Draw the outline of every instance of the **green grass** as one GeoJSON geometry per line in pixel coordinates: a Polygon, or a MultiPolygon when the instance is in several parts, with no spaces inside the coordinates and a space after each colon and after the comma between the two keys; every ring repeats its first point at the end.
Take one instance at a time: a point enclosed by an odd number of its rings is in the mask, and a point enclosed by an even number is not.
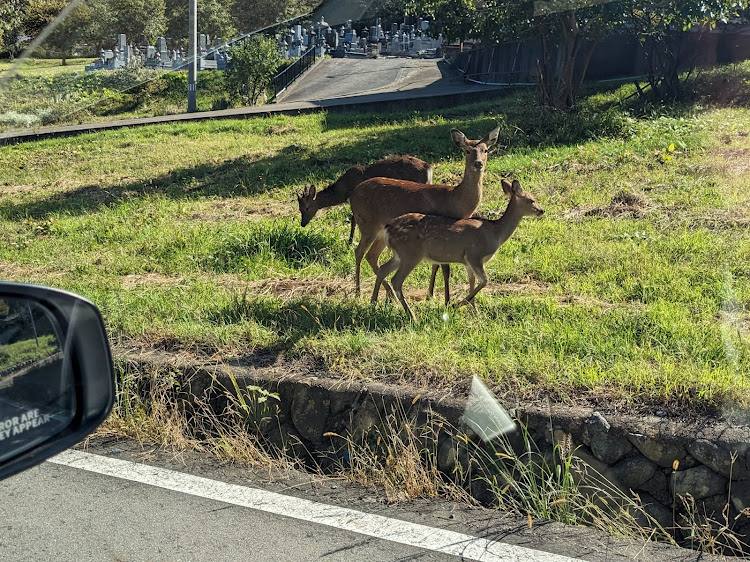
{"type": "MultiPolygon", "coordinates": [[[[28,59],[22,63],[16,74],[8,80],[0,94],[0,131],[56,124],[82,123],[180,113],[187,110],[187,71],[165,72],[141,68],[126,68],[108,71],[85,72],[83,64],[59,65],[50,60],[28,59]]],[[[223,72],[205,71],[198,74],[199,93],[198,109],[202,111],[229,107],[223,72]]],[[[0,61],[0,80],[11,65],[0,61]]]]}
{"type": "MultiPolygon", "coordinates": [[[[24,60],[17,70],[22,76],[38,76],[43,75],[47,76],[61,73],[82,72],[86,66],[95,60],[94,58],[71,57],[66,60],[66,65],[62,66],[62,59],[51,58],[51,59],[28,58],[24,60]]],[[[12,62],[8,59],[0,59],[0,77],[13,66],[15,62],[12,62]]]]}
{"type": "MultiPolygon", "coordinates": [[[[212,358],[254,361],[268,356],[307,362],[332,376],[446,387],[463,384],[475,373],[508,399],[602,400],[697,409],[750,403],[750,235],[750,110],[744,107],[710,107],[705,99],[670,109],[617,105],[633,88],[608,85],[593,92],[575,117],[546,113],[529,105],[530,91],[510,91],[505,98],[438,111],[379,114],[322,114],[168,125],[114,131],[0,148],[0,276],[63,287],[85,295],[101,307],[112,339],[117,345],[187,351],[212,358]],[[478,296],[480,313],[423,302],[429,270],[423,263],[404,285],[421,323],[412,327],[398,305],[368,303],[374,277],[364,265],[364,298],[353,297],[353,250],[347,246],[348,212],[344,207],[321,213],[307,228],[300,228],[295,195],[308,181],[325,186],[349,166],[396,154],[410,153],[436,163],[435,180],[455,182],[463,170],[463,158],[450,141],[449,128],[457,127],[476,139],[499,123],[505,152],[490,156],[481,210],[491,214],[504,208],[500,177],[517,177],[547,211],[542,219],[527,219],[487,266],[492,283],[478,296]]],[[[465,272],[455,266],[452,285],[454,298],[467,292],[465,272]]]]}
{"type": "Polygon", "coordinates": [[[13,342],[15,343],[4,344],[0,350],[0,372],[16,365],[21,364],[29,360],[37,360],[51,355],[60,349],[58,341],[54,335],[50,334],[34,338],[13,342]]]}

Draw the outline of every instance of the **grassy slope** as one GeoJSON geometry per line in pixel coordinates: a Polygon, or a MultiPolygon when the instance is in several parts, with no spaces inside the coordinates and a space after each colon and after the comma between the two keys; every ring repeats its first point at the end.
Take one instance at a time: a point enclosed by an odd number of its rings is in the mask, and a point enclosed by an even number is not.
{"type": "MultiPolygon", "coordinates": [[[[181,113],[187,110],[187,71],[166,72],[140,68],[126,68],[113,71],[85,72],[85,65],[95,59],[69,59],[69,65],[61,66],[60,59],[25,59],[13,76],[0,91],[0,131],[14,130],[44,125],[82,123],[181,113]]],[[[199,94],[197,102],[200,111],[229,107],[223,72],[205,71],[198,73],[199,94]]],[[[0,81],[11,66],[9,60],[0,61],[0,81]]]]}
{"type": "MultiPolygon", "coordinates": [[[[47,76],[67,72],[83,72],[86,65],[94,61],[94,58],[85,58],[71,57],[66,60],[67,65],[63,66],[61,59],[39,59],[33,58],[25,59],[21,66],[16,70],[23,76],[38,76],[43,75],[47,76]]],[[[8,59],[0,59],[0,76],[12,67],[13,63],[8,59]]]]}
{"type": "MultiPolygon", "coordinates": [[[[0,277],[57,285],[82,293],[100,305],[115,343],[185,350],[225,359],[274,354],[320,361],[335,376],[401,380],[417,384],[452,385],[478,373],[507,396],[572,398],[591,395],[678,406],[750,402],[750,340],[748,334],[750,299],[750,180],[750,112],[746,109],[693,109],[636,119],[601,107],[629,93],[626,88],[593,96],[580,116],[563,122],[529,109],[523,92],[492,102],[440,111],[383,115],[317,115],[148,127],[0,148],[0,277]],[[466,309],[444,311],[438,303],[423,303],[428,270],[424,264],[407,280],[408,298],[415,302],[421,325],[409,326],[400,307],[353,298],[353,253],[347,245],[346,208],[323,213],[305,229],[300,228],[293,194],[307,182],[327,183],[351,165],[393,154],[411,153],[437,164],[435,181],[452,182],[461,176],[462,160],[447,134],[454,125],[477,138],[499,121],[507,154],[490,157],[482,211],[502,210],[505,204],[498,182],[502,176],[517,177],[548,211],[542,220],[526,220],[488,266],[492,284],[479,296],[480,316],[466,309]]],[[[466,291],[465,272],[454,268],[454,296],[466,291]]],[[[365,293],[374,279],[365,265],[365,293]]]]}

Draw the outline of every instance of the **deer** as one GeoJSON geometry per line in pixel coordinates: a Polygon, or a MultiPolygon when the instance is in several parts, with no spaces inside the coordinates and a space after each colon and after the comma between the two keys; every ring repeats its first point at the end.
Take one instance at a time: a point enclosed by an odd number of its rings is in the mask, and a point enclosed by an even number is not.
{"type": "Polygon", "coordinates": [[[545,212],[531,194],[524,190],[518,180],[509,181],[502,179],[502,188],[510,200],[503,215],[497,220],[480,219],[476,218],[458,219],[419,213],[407,213],[392,220],[385,226],[385,239],[394,256],[379,268],[371,302],[376,303],[380,286],[388,275],[396,271],[391,281],[393,290],[412,322],[417,324],[417,318],[403,296],[402,286],[405,279],[421,261],[426,260],[434,264],[463,263],[467,271],[470,288],[469,293],[460,305],[471,304],[476,312],[475,296],[486,286],[488,279],[483,266],[511,236],[524,216],[540,216],[545,212]],[[480,281],[475,287],[475,278],[480,281]]]}
{"type": "MultiPolygon", "coordinates": [[[[305,187],[303,192],[297,194],[299,208],[301,215],[301,226],[305,227],[314,217],[318,210],[343,204],[348,201],[351,194],[355,187],[364,180],[376,177],[386,177],[432,184],[433,169],[431,165],[413,156],[402,156],[402,157],[381,160],[368,165],[359,165],[351,167],[337,180],[326,188],[318,192],[316,186],[308,183],[305,187]]],[[[353,220],[349,243],[352,243],[356,224],[353,220]]]]}
{"type": "MultiPolygon", "coordinates": [[[[465,153],[465,167],[462,180],[456,185],[430,184],[383,177],[377,177],[366,180],[355,187],[348,199],[356,222],[360,229],[360,241],[355,251],[355,295],[360,295],[361,262],[365,257],[374,272],[378,275],[378,258],[386,246],[384,227],[389,221],[406,213],[414,212],[439,215],[456,219],[470,217],[476,210],[482,198],[482,182],[489,150],[498,140],[499,126],[479,140],[469,140],[459,129],[452,129],[450,134],[454,144],[465,153]]],[[[446,305],[448,301],[448,278],[443,270],[446,288],[446,305]]],[[[392,289],[387,282],[383,282],[389,294],[393,295],[392,289]]]]}
{"type": "MultiPolygon", "coordinates": [[[[363,181],[375,177],[385,177],[413,181],[427,184],[431,184],[433,180],[433,166],[420,159],[409,155],[400,157],[381,160],[367,165],[359,165],[351,167],[335,182],[319,192],[315,185],[308,183],[302,192],[297,194],[299,209],[301,216],[301,226],[305,227],[314,217],[319,210],[342,204],[348,201],[351,194],[355,187],[363,181]]],[[[442,267],[445,291],[445,303],[449,303],[449,283],[450,269],[447,265],[442,267]]],[[[432,268],[428,299],[433,295],[438,266],[432,268]]],[[[356,225],[356,221],[352,215],[349,245],[353,243],[356,225]]]]}

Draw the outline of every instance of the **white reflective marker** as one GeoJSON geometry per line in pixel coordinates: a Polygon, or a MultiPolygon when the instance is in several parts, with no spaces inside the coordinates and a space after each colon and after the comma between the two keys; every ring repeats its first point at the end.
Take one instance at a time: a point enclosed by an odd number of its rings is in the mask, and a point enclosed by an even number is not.
{"type": "Polygon", "coordinates": [[[402,544],[479,561],[532,562],[574,562],[576,559],[437,528],[427,526],[312,501],[254,488],[226,483],[158,467],[72,450],[68,450],[52,458],[48,462],[222,502],[332,527],[402,544]]]}

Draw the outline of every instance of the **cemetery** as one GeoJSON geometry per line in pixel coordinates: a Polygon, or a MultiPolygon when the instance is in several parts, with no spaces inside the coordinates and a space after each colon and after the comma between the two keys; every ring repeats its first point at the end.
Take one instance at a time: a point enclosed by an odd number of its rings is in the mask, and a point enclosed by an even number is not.
{"type": "MultiPolygon", "coordinates": [[[[101,50],[99,59],[86,67],[86,71],[111,70],[139,66],[159,70],[179,70],[186,67],[187,62],[185,52],[182,46],[168,50],[166,37],[159,37],[156,42],[156,46],[146,45],[143,36],[136,47],[127,42],[126,34],[119,34],[114,48],[109,50],[101,50]]],[[[220,40],[214,41],[212,46],[209,35],[199,33],[198,48],[198,70],[216,69],[221,70],[226,69],[227,59],[226,47],[220,40]]]]}
{"type": "MultiPolygon", "coordinates": [[[[352,57],[403,56],[434,57],[441,56],[442,36],[433,39],[428,33],[430,23],[418,17],[415,24],[393,23],[384,27],[379,17],[375,24],[358,32],[353,26],[351,20],[337,29],[331,26],[322,18],[308,27],[298,24],[289,29],[278,38],[279,47],[285,60],[298,58],[313,47],[317,56],[352,57]]],[[[141,67],[168,71],[186,68],[187,56],[183,44],[175,44],[170,48],[168,39],[162,36],[157,38],[156,45],[148,45],[144,36],[140,37],[135,46],[121,33],[112,49],[102,49],[97,60],[86,67],[86,71],[112,70],[131,67],[141,67]]],[[[212,40],[209,35],[201,33],[198,40],[198,70],[224,70],[231,57],[228,52],[232,44],[245,39],[251,35],[244,35],[227,42],[220,38],[212,40]]]]}

